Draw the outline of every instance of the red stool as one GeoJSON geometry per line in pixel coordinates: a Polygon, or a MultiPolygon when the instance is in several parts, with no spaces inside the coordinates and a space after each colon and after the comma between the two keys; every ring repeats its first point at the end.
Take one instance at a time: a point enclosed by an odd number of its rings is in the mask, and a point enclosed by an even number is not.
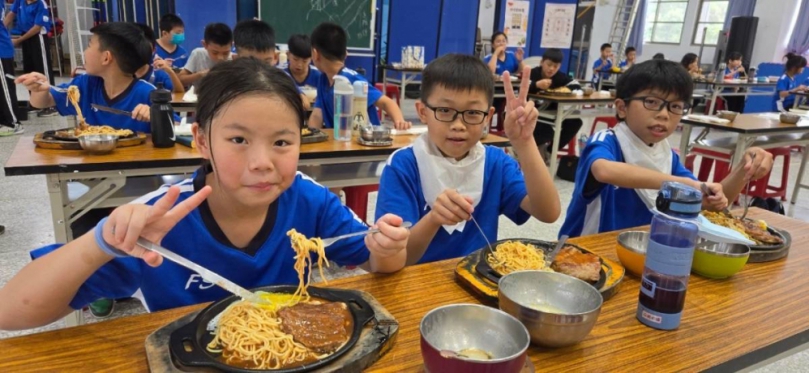
{"type": "MultiPolygon", "coordinates": [[[[721,110],[725,110],[725,100],[720,97],[718,97],[718,98],[715,109],[717,111],[721,110]]],[[[708,115],[712,115],[713,114],[708,112],[710,108],[711,104],[711,100],[707,98],[704,113],[704,114],[708,115]]]]}
{"type": "Polygon", "coordinates": [[[607,129],[611,129],[615,127],[618,123],[618,119],[613,116],[604,116],[600,117],[596,117],[591,128],[590,137],[592,137],[596,131],[596,127],[598,123],[604,123],[607,125],[607,129]]]}
{"type": "Polygon", "coordinates": [[[751,182],[750,188],[747,194],[752,197],[767,198],[771,198],[780,197],[781,201],[787,201],[786,197],[788,181],[791,148],[790,146],[777,148],[767,149],[767,151],[773,155],[773,163],[779,157],[781,157],[783,161],[783,167],[780,184],[779,186],[769,184],[770,173],[755,181],[751,182]]]}
{"type": "Polygon", "coordinates": [[[398,86],[390,84],[387,85],[387,88],[385,88],[383,83],[376,83],[374,86],[386,96],[392,99],[399,105],[400,103],[400,91],[398,86]]]}
{"type": "Polygon", "coordinates": [[[730,172],[730,168],[729,164],[731,159],[731,155],[726,153],[699,148],[694,148],[686,157],[685,167],[689,170],[696,174],[698,180],[705,182],[718,182],[724,179],[730,172]],[[694,170],[694,163],[698,155],[702,157],[699,170],[694,170]],[[712,168],[714,171],[713,179],[709,179],[712,168]]]}
{"type": "Polygon", "coordinates": [[[372,185],[368,185],[349,187],[344,188],[343,190],[345,194],[346,206],[350,208],[364,223],[367,219],[368,197],[369,193],[378,191],[379,184],[374,184],[372,185]]]}

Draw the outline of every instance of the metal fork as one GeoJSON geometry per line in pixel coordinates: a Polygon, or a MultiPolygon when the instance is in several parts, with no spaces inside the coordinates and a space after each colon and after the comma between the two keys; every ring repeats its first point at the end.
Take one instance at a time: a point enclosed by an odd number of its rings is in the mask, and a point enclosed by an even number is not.
{"type": "MultiPolygon", "coordinates": [[[[50,87],[59,92],[65,92],[67,91],[63,88],[61,88],[54,86],[52,86],[50,87]]],[[[17,77],[14,76],[10,74],[5,74],[5,77],[9,79],[16,80],[17,77]]],[[[46,83],[47,82],[37,81],[37,83],[41,85],[45,85],[46,83]]]]}
{"type": "Polygon", "coordinates": [[[492,246],[490,242],[482,229],[475,219],[474,216],[470,215],[472,221],[478,229],[481,234],[486,242],[490,253],[494,255],[494,251],[492,246]]]}
{"type": "MultiPolygon", "coordinates": [[[[741,220],[745,219],[748,212],[750,202],[749,189],[751,179],[748,179],[748,180],[744,189],[745,194],[744,203],[744,209],[742,217],[741,215],[741,220]]],[[[755,153],[751,155],[751,161],[754,161],[755,157],[755,153]]]]}
{"type": "MultiPolygon", "coordinates": [[[[352,237],[361,236],[379,232],[379,228],[375,228],[365,231],[352,233],[339,236],[331,238],[322,239],[322,241],[324,248],[329,246],[340,240],[352,237]]],[[[410,222],[404,222],[400,227],[406,228],[410,228],[413,224],[410,222]]]]}

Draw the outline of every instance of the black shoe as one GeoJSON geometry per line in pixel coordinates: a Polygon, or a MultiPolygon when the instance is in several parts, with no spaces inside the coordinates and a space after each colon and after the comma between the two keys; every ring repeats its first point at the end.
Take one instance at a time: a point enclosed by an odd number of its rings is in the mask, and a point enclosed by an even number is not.
{"type": "Polygon", "coordinates": [[[59,115],[58,110],[57,112],[55,108],[51,107],[51,108],[42,109],[37,113],[37,117],[50,117],[59,115]]]}
{"type": "Polygon", "coordinates": [[[1,225],[0,226],[0,235],[4,234],[5,232],[5,226],[1,225]]]}

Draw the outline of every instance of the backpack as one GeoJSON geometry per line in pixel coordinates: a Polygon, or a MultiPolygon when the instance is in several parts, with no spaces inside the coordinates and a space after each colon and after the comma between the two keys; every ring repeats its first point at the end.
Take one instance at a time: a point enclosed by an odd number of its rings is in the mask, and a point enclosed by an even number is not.
{"type": "Polygon", "coordinates": [[[750,203],[750,206],[756,207],[776,213],[781,215],[785,215],[785,210],[783,204],[778,200],[774,198],[767,198],[765,199],[757,197],[754,197],[750,203]]]}

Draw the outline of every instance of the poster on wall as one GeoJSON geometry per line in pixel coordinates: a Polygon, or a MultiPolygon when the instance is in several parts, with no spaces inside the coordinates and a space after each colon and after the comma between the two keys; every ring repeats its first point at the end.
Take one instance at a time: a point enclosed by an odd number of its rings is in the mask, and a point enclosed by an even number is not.
{"type": "Polygon", "coordinates": [[[506,3],[504,32],[507,36],[509,47],[521,47],[527,45],[528,23],[530,1],[516,0],[511,0],[506,3]]]}
{"type": "Polygon", "coordinates": [[[546,3],[543,23],[542,27],[541,48],[556,48],[567,49],[571,48],[573,35],[576,12],[576,4],[562,4],[546,3]]]}

